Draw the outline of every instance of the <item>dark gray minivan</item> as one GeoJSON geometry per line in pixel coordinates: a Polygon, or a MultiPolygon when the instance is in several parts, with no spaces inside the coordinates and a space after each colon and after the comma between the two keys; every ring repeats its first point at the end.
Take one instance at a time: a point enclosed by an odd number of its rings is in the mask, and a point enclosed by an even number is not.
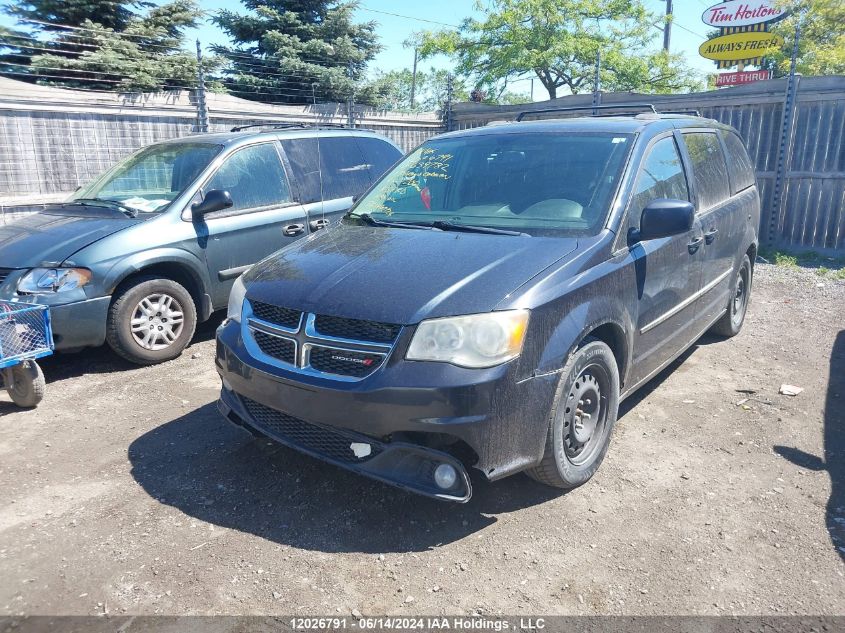
{"type": "Polygon", "coordinates": [[[207,319],[216,309],[225,308],[232,283],[246,268],[273,252],[326,227],[350,207],[354,196],[362,193],[401,157],[401,151],[388,139],[364,130],[306,128],[300,125],[289,125],[262,132],[239,127],[230,132],[191,136],[148,146],[124,159],[92,183],[77,191],[68,202],[50,205],[0,228],[0,300],[49,305],[57,349],[66,350],[109,343],[123,357],[142,365],[177,357],[192,339],[196,323],[207,319]]]}
{"type": "Polygon", "coordinates": [[[737,335],[745,318],[757,248],[760,201],[751,161],[736,130],[709,119],[649,112],[632,116],[593,117],[511,123],[451,133],[429,140],[401,161],[358,201],[339,226],[303,240],[253,266],[233,287],[227,319],[218,330],[216,364],[223,381],[220,409],[230,421],[339,466],[433,497],[466,502],[471,494],[469,467],[494,480],[522,470],[543,483],[569,489],[592,477],[607,451],[620,401],[669,364],[708,330],[723,336],[737,335]]]}

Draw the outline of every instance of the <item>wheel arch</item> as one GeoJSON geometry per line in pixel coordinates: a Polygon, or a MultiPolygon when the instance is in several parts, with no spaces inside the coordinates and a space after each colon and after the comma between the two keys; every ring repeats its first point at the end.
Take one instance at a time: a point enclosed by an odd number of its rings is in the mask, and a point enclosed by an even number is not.
{"type": "Polygon", "coordinates": [[[122,272],[114,277],[110,283],[112,302],[118,296],[120,288],[137,277],[153,275],[172,280],[183,286],[189,293],[194,301],[197,311],[198,321],[206,321],[213,311],[210,297],[208,291],[208,284],[203,273],[199,267],[180,257],[175,257],[171,255],[163,254],[155,258],[146,258],[137,262],[130,262],[122,267],[122,272]]]}

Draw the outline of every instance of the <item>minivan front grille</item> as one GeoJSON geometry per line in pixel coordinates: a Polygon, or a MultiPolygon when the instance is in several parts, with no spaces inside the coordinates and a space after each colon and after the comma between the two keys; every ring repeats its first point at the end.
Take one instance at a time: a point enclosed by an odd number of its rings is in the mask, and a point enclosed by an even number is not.
{"type": "Polygon", "coordinates": [[[400,325],[363,320],[349,319],[324,315],[317,315],[315,319],[315,328],[318,333],[329,336],[341,338],[375,342],[380,343],[394,343],[401,329],[400,325]]]}
{"type": "Polygon", "coordinates": [[[253,314],[258,318],[269,323],[289,329],[297,329],[301,320],[302,312],[261,302],[253,301],[251,304],[253,314]]]}
{"type": "Polygon", "coordinates": [[[293,309],[246,299],[244,311],[243,338],[247,348],[253,356],[269,364],[278,364],[288,370],[324,377],[346,380],[362,380],[384,365],[401,330],[401,325],[305,313],[293,309]]]}
{"type": "Polygon", "coordinates": [[[319,346],[312,346],[309,351],[309,363],[312,368],[318,371],[331,374],[358,377],[363,377],[371,373],[380,366],[385,357],[382,353],[359,352],[319,346]]]}
{"type": "Polygon", "coordinates": [[[269,334],[260,330],[253,330],[253,336],[261,351],[269,356],[288,364],[294,365],[296,361],[296,344],[294,340],[269,334]]]}
{"type": "Polygon", "coordinates": [[[327,427],[314,425],[241,396],[242,401],[254,424],[268,436],[299,448],[345,463],[357,463],[369,460],[381,452],[381,446],[377,441],[370,444],[370,454],[362,458],[357,457],[351,448],[351,444],[359,439],[351,435],[348,436],[327,427]]]}
{"type": "Polygon", "coordinates": [[[8,277],[12,272],[15,269],[7,268],[0,268],[0,283],[3,283],[8,277]]]}

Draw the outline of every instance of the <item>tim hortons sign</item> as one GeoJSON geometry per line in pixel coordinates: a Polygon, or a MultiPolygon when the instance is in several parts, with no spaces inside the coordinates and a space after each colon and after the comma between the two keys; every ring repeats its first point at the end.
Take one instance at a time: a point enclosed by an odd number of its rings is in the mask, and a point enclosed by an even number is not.
{"type": "Polygon", "coordinates": [[[713,5],[704,11],[702,15],[702,21],[709,26],[725,28],[730,27],[738,27],[770,22],[784,18],[785,10],[777,6],[773,0],[727,0],[729,1],[713,5]]]}

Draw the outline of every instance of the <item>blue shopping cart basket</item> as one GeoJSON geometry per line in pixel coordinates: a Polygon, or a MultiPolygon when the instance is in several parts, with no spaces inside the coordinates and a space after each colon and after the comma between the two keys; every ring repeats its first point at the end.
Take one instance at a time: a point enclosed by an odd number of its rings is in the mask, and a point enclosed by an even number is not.
{"type": "Polygon", "coordinates": [[[45,378],[35,359],[52,354],[54,348],[49,311],[45,306],[0,302],[0,379],[13,401],[21,407],[36,407],[43,397],[45,389],[45,378]]]}

